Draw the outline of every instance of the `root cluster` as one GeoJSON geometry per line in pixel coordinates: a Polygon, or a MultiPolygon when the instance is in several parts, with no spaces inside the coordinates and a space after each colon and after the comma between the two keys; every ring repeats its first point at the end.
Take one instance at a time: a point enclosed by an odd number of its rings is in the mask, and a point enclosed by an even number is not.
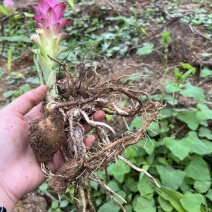
{"type": "Polygon", "coordinates": [[[113,197],[114,192],[103,182],[99,179],[95,171],[105,168],[112,160],[120,159],[130,166],[138,171],[142,171],[146,174],[159,186],[152,176],[143,170],[134,166],[120,155],[129,146],[137,143],[144,136],[147,129],[150,124],[156,117],[161,107],[159,103],[151,100],[147,93],[127,87],[124,87],[122,81],[124,77],[114,80],[103,81],[101,73],[101,66],[84,66],[79,77],[74,74],[69,72],[65,64],[59,62],[63,69],[63,75],[58,79],[57,84],[58,94],[59,98],[47,105],[48,111],[46,115],[41,119],[31,123],[31,128],[30,143],[37,160],[41,162],[43,171],[50,177],[49,184],[57,193],[61,194],[65,192],[67,187],[74,186],[74,195],[76,206],[78,211],[95,211],[92,204],[89,183],[90,179],[97,182],[107,194],[112,199],[125,211],[124,207],[113,197]],[[106,114],[128,118],[139,116],[142,117],[142,123],[140,123],[142,127],[134,132],[127,132],[120,138],[113,140],[110,139],[110,133],[115,134],[115,129],[105,123],[92,120],[90,116],[98,110],[103,110],[106,114]],[[63,166],[54,174],[50,173],[45,166],[47,162],[51,161],[54,153],[59,150],[62,152],[65,162],[63,166]],[[83,125],[86,122],[93,127],[93,134],[95,134],[97,140],[92,148],[89,148],[83,143],[85,136],[83,125]],[[55,130],[51,130],[51,141],[42,137],[48,138],[48,125],[55,126],[55,130]],[[63,123],[58,124],[58,119],[51,118],[55,113],[59,113],[63,123]],[[122,107],[121,102],[127,99],[128,102],[127,107],[122,107]],[[45,119],[46,125],[41,127],[40,122],[44,123],[45,119]],[[61,144],[61,138],[64,138],[65,144],[61,144]],[[145,101],[140,100],[142,96],[145,97],[145,101]]]}

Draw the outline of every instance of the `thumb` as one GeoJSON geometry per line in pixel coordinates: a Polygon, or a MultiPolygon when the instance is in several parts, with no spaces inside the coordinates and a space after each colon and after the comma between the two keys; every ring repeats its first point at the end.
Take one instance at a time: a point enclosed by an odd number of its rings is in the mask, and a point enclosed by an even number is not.
{"type": "Polygon", "coordinates": [[[22,116],[29,112],[32,108],[39,104],[44,99],[47,92],[47,87],[44,85],[42,85],[37,88],[33,90],[26,93],[19,97],[3,109],[4,110],[8,110],[14,112],[18,112],[22,116]]]}

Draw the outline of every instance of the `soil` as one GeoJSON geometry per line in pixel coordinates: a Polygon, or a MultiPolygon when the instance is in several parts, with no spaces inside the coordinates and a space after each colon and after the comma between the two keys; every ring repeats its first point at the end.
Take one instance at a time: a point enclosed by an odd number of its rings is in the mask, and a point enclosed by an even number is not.
{"type": "Polygon", "coordinates": [[[64,141],[65,135],[63,121],[63,117],[61,113],[57,110],[53,110],[51,111],[47,111],[41,119],[38,119],[30,123],[30,132],[29,141],[37,160],[42,163],[46,163],[51,161],[54,155],[59,149],[62,143],[60,142],[64,141]]]}
{"type": "MultiPolygon", "coordinates": [[[[164,79],[164,71],[166,67],[179,67],[179,62],[189,63],[197,68],[195,76],[190,79],[190,83],[194,85],[198,85],[204,92],[208,101],[212,102],[212,90],[211,81],[203,80],[200,77],[200,70],[202,66],[202,59],[201,54],[204,52],[211,52],[211,43],[203,36],[206,29],[201,26],[192,28],[187,24],[182,23],[180,19],[170,18],[165,25],[156,25],[153,20],[152,25],[147,31],[148,35],[144,40],[153,43],[156,51],[147,56],[139,56],[135,54],[135,49],[132,49],[129,53],[130,56],[124,59],[114,60],[114,65],[109,74],[109,79],[116,79],[123,75],[131,75],[141,73],[142,75],[141,79],[137,81],[133,85],[145,92],[151,94],[162,93],[165,87],[158,83],[161,82],[165,82],[174,79],[173,71],[171,68],[164,79]],[[157,52],[163,52],[164,50],[160,42],[160,35],[164,28],[171,32],[172,43],[169,46],[168,61],[165,61],[163,57],[157,52]]],[[[148,7],[155,7],[156,2],[144,0],[138,1],[130,0],[123,4],[111,3],[111,1],[102,0],[100,1],[96,1],[96,3],[85,7],[82,15],[87,14],[95,18],[99,18],[103,19],[109,16],[119,16],[117,15],[129,16],[129,12],[128,8],[133,7],[137,8],[137,12],[141,12],[148,7]],[[102,6],[106,6],[110,9],[102,10],[102,6]]],[[[17,205],[14,212],[34,211],[47,211],[47,204],[44,198],[34,193],[25,196],[17,205]]],[[[45,132],[45,128],[43,131],[47,136],[49,135],[54,138],[54,142],[49,144],[50,154],[48,155],[43,152],[37,151],[35,150],[35,154],[38,160],[42,162],[47,162],[51,160],[53,154],[57,151],[59,144],[57,141],[64,137],[64,134],[57,133],[60,131],[55,130],[54,124],[58,124],[57,129],[63,126],[60,119],[53,123],[51,132],[45,132]]],[[[24,74],[26,78],[36,76],[36,72],[30,72],[29,69],[33,64],[33,53],[28,49],[20,57],[13,61],[12,70],[24,74]]],[[[1,95],[6,91],[17,89],[17,90],[25,83],[24,80],[20,80],[15,84],[8,84],[7,74],[4,74],[0,79],[0,105],[6,104],[8,100],[1,95]]],[[[190,0],[182,0],[174,11],[177,12],[185,12],[193,9],[195,5],[190,0]]],[[[117,131],[121,136],[121,132],[125,131],[126,126],[122,120],[118,119],[113,121],[117,131]]],[[[17,2],[17,8],[26,9],[37,1],[22,0],[17,2]]],[[[195,102],[190,99],[190,101],[186,100],[182,97],[179,101],[179,107],[191,107],[195,105],[195,102]]],[[[0,57],[0,70],[7,70],[7,59],[0,57]]],[[[36,121],[31,124],[31,131],[38,127],[43,127],[41,122],[36,121]]],[[[163,0],[163,4],[158,5],[159,10],[158,15],[161,15],[167,2],[163,0]]],[[[35,149],[37,144],[33,143],[34,139],[39,140],[40,135],[34,135],[31,144],[35,146],[35,149]]],[[[73,170],[68,173],[69,177],[74,177],[73,170]]],[[[64,185],[56,185],[56,187],[65,187],[66,182],[63,181],[64,185]]],[[[30,84],[32,88],[36,87],[38,85],[30,84]]],[[[59,193],[63,193],[63,190],[58,190],[59,193]]],[[[203,3],[200,7],[206,7],[203,3]]],[[[46,118],[51,115],[45,114],[46,118]]],[[[62,169],[60,172],[64,174],[62,169]]],[[[53,180],[52,184],[56,184],[53,180]]]]}

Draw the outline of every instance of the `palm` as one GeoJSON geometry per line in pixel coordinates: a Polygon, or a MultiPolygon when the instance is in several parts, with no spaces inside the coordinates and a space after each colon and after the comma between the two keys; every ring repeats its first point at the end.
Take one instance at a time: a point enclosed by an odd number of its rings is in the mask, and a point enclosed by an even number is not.
{"type": "MultiPolygon", "coordinates": [[[[1,130],[0,139],[2,142],[1,146],[2,152],[0,156],[1,169],[5,171],[3,176],[9,176],[1,178],[1,183],[7,186],[8,190],[18,199],[24,194],[37,187],[44,179],[44,177],[40,169],[40,165],[36,160],[29,145],[28,141],[28,137],[29,131],[28,131],[30,118],[18,116],[15,114],[4,114],[1,118],[0,122],[0,126],[4,126],[4,129],[1,130]],[[10,120],[10,122],[7,121],[10,120]]],[[[34,117],[38,118],[40,115],[38,107],[34,110],[29,113],[34,113],[34,117]]]]}

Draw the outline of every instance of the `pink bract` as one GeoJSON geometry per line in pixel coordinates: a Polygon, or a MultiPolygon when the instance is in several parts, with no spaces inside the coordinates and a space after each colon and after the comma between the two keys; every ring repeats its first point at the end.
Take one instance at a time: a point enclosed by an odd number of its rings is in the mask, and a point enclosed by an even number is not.
{"type": "Polygon", "coordinates": [[[45,32],[47,28],[50,28],[54,35],[55,34],[59,34],[64,27],[73,23],[73,21],[69,19],[63,18],[66,6],[64,2],[60,3],[59,3],[55,0],[38,0],[38,4],[37,6],[33,6],[33,9],[38,13],[32,18],[37,21],[37,24],[38,28],[43,29],[45,32]]]}
{"type": "Polygon", "coordinates": [[[4,0],[3,3],[6,7],[8,7],[9,10],[14,12],[15,10],[14,2],[11,0],[4,0]]]}

